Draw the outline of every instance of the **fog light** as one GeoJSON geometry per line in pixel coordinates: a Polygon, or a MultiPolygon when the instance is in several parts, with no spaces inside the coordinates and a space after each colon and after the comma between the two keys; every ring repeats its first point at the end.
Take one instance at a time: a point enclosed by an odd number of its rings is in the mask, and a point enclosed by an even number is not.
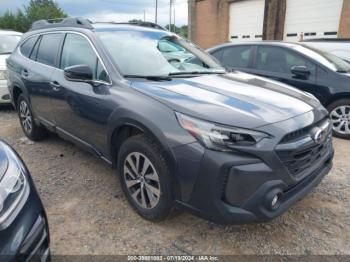
{"type": "Polygon", "coordinates": [[[265,207],[271,211],[275,211],[276,210],[280,207],[283,196],[282,190],[278,188],[274,188],[276,189],[273,189],[269,192],[266,195],[264,205],[265,203],[265,207]]]}
{"type": "Polygon", "coordinates": [[[275,209],[278,207],[277,203],[278,205],[279,198],[278,194],[274,196],[271,202],[271,206],[274,210],[275,209]]]}

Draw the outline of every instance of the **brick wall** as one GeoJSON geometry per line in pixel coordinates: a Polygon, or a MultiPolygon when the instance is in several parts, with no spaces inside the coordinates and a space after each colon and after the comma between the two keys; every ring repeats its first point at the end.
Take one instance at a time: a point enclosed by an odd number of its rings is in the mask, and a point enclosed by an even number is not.
{"type": "Polygon", "coordinates": [[[195,6],[195,14],[192,20],[193,24],[194,30],[191,35],[192,40],[203,48],[207,48],[217,44],[227,42],[228,37],[229,23],[229,8],[228,1],[224,0],[197,0],[195,6]]]}
{"type": "Polygon", "coordinates": [[[266,0],[265,3],[264,20],[263,35],[263,39],[266,40],[283,40],[284,28],[285,19],[286,11],[286,1],[288,0],[266,0]]]}
{"type": "MultiPolygon", "coordinates": [[[[229,28],[229,4],[235,1],[241,1],[239,0],[189,0],[189,29],[190,39],[203,48],[207,48],[222,43],[228,42],[229,28]]],[[[286,0],[265,0],[265,5],[263,39],[268,40],[283,40],[284,26],[286,10],[286,0]]],[[[344,0],[343,5],[340,24],[339,27],[339,37],[346,38],[350,38],[350,0],[344,0]]]]}
{"type": "MultiPolygon", "coordinates": [[[[234,2],[239,0],[189,0],[189,23],[190,39],[203,48],[207,48],[222,43],[228,42],[229,28],[229,5],[234,2]]],[[[272,40],[277,39],[283,39],[283,32],[286,4],[286,0],[265,0],[265,6],[264,39],[272,40]]]]}
{"type": "Polygon", "coordinates": [[[350,38],[350,0],[343,0],[343,5],[341,17],[340,21],[339,30],[338,34],[340,38],[350,38]]]}

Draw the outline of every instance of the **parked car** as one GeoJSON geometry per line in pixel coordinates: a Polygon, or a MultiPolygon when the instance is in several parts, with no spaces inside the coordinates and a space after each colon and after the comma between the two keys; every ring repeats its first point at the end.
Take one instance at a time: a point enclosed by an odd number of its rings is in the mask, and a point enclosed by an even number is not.
{"type": "Polygon", "coordinates": [[[281,214],[318,184],[331,169],[333,153],[330,123],[325,109],[313,96],[273,81],[243,73],[228,73],[208,55],[191,43],[168,31],[130,24],[100,23],[95,24],[83,19],[67,18],[61,22],[52,24],[45,21],[36,22],[7,61],[9,70],[9,86],[14,104],[18,110],[20,122],[27,137],[35,141],[45,138],[49,130],[93,153],[117,169],[122,188],[130,204],[142,217],[154,221],[166,219],[174,208],[186,209],[195,214],[220,223],[245,223],[269,220],[281,214]],[[165,40],[178,48],[177,59],[169,58],[159,43],[165,40]]]}
{"type": "Polygon", "coordinates": [[[7,104],[11,104],[11,101],[8,90],[6,76],[7,75],[6,70],[6,62],[5,62],[7,58],[15,48],[17,44],[20,40],[22,34],[18,32],[11,31],[5,30],[0,30],[0,105],[7,104]]]}
{"type": "Polygon", "coordinates": [[[303,43],[304,44],[311,47],[330,53],[337,56],[341,58],[347,62],[350,63],[350,39],[340,39],[336,38],[334,39],[330,39],[324,38],[326,39],[316,39],[304,40],[303,43]]]}
{"type": "Polygon", "coordinates": [[[333,132],[336,137],[350,139],[350,65],[334,55],[309,47],[303,44],[279,42],[249,42],[251,43],[231,44],[225,44],[209,49],[208,52],[218,59],[227,70],[238,70],[279,81],[312,94],[328,109],[333,126],[333,132]]]}
{"type": "Polygon", "coordinates": [[[14,149],[4,142],[0,140],[0,261],[49,261],[50,257],[49,244],[49,232],[46,214],[29,172],[24,163],[14,149]]]}

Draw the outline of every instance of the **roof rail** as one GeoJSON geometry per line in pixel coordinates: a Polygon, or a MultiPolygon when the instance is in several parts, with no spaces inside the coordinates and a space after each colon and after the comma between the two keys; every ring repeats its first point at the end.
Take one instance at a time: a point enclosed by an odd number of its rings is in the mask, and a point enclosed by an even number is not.
{"type": "Polygon", "coordinates": [[[49,28],[62,27],[76,27],[89,29],[93,29],[91,23],[88,19],[80,18],[68,17],[70,18],[59,18],[47,20],[39,20],[33,23],[31,29],[29,30],[36,30],[49,28]]]}
{"type": "Polygon", "coordinates": [[[99,23],[123,25],[134,25],[139,26],[152,28],[166,31],[167,29],[155,23],[151,22],[144,21],[126,22],[112,22],[114,21],[108,22],[101,22],[97,21],[92,23],[99,23]]]}

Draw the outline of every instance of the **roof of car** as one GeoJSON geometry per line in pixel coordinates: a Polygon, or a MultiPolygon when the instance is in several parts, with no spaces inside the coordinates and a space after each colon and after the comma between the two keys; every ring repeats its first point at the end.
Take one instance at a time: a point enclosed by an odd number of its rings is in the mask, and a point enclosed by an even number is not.
{"type": "Polygon", "coordinates": [[[20,35],[18,36],[22,35],[22,33],[11,30],[0,30],[0,35],[20,35]]]}
{"type": "Polygon", "coordinates": [[[83,18],[73,17],[63,18],[47,20],[40,20],[33,23],[30,31],[50,29],[67,28],[67,27],[72,28],[79,28],[93,30],[95,29],[98,30],[108,29],[122,27],[120,26],[133,28],[138,27],[153,29],[166,31],[166,29],[159,25],[151,22],[142,21],[128,22],[124,22],[120,23],[116,22],[93,22],[87,19],[83,18]]]}
{"type": "Polygon", "coordinates": [[[247,45],[272,45],[277,46],[290,47],[288,48],[294,47],[298,45],[302,45],[302,43],[285,42],[281,41],[246,41],[244,42],[232,42],[219,45],[215,46],[211,48],[207,49],[207,51],[213,51],[221,48],[230,46],[247,45]]]}

